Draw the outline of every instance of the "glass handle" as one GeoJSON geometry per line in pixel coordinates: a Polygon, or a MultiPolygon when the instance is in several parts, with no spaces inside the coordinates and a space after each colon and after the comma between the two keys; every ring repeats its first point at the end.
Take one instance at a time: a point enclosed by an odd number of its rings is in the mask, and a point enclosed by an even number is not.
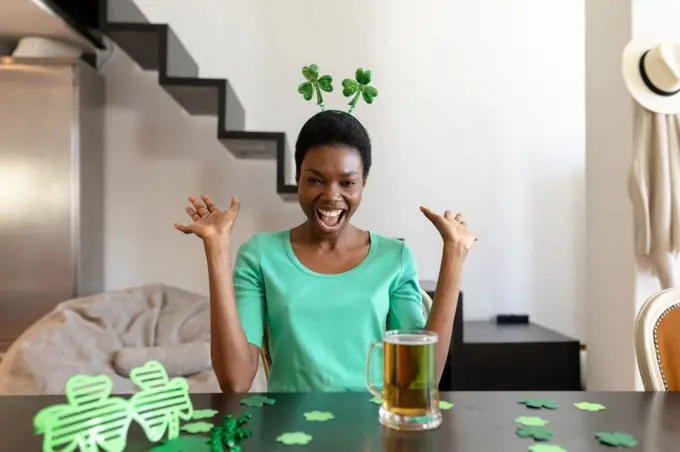
{"type": "Polygon", "coordinates": [[[373,380],[373,371],[372,360],[373,354],[376,348],[383,348],[383,342],[377,340],[372,342],[369,348],[366,366],[366,385],[369,392],[375,397],[382,398],[382,394],[373,380]]]}

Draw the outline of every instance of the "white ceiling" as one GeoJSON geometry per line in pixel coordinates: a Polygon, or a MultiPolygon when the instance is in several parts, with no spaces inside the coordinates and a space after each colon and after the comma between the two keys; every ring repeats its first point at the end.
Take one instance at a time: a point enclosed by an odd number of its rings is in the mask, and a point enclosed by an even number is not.
{"type": "Polygon", "coordinates": [[[0,0],[0,37],[9,38],[19,38],[29,36],[47,37],[71,43],[85,49],[93,49],[94,47],[89,41],[74,30],[39,0],[0,0]]]}

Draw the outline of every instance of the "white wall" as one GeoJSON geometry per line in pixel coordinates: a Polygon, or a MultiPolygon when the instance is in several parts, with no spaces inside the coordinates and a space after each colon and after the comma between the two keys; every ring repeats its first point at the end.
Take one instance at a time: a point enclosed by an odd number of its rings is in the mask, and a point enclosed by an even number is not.
{"type": "Polygon", "coordinates": [[[631,389],[633,385],[635,364],[633,328],[634,321],[635,271],[632,236],[633,232],[632,208],[627,191],[627,182],[633,151],[633,105],[621,75],[621,53],[631,36],[631,0],[602,0],[587,3],[586,20],[586,81],[587,141],[586,216],[587,220],[586,287],[587,291],[586,318],[588,355],[587,386],[588,390],[631,389]]]}
{"type": "MultiPolygon", "coordinates": [[[[374,164],[362,207],[355,217],[358,225],[391,236],[405,237],[415,252],[423,280],[437,277],[441,239],[417,209],[421,203],[440,211],[448,208],[463,212],[480,240],[468,260],[464,281],[466,318],[487,318],[499,312],[529,312],[535,321],[583,339],[585,237],[584,198],[585,135],[584,88],[584,2],[546,2],[541,0],[462,2],[435,0],[404,2],[350,0],[345,2],[201,0],[138,1],[151,20],[170,23],[199,63],[203,75],[230,78],[248,112],[248,128],[288,131],[291,145],[302,123],[317,110],[296,93],[302,65],[315,63],[336,78],[336,87],[359,66],[372,68],[380,95],[372,107],[361,103],[355,112],[373,136],[374,164]]],[[[242,198],[243,212],[237,228],[237,245],[254,232],[289,227],[301,218],[296,205],[281,203],[274,191],[274,163],[236,161],[215,141],[214,120],[188,118],[156,84],[154,75],[144,75],[119,51],[106,66],[110,107],[107,122],[107,289],[160,280],[207,293],[201,245],[173,231],[172,222],[183,219],[186,196],[206,191],[224,204],[233,193],[242,198]]],[[[344,107],[347,101],[337,92],[327,97],[329,107],[344,107]]]]}

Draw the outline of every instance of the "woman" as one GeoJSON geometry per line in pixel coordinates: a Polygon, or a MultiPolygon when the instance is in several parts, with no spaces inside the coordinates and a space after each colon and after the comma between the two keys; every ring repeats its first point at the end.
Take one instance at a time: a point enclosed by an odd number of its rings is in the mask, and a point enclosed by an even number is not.
{"type": "MultiPolygon", "coordinates": [[[[415,261],[411,252],[404,242],[359,229],[349,222],[359,206],[371,164],[371,143],[366,130],[352,115],[337,111],[323,111],[310,118],[301,130],[296,145],[295,156],[299,203],[308,220],[294,228],[274,233],[256,234],[239,248],[233,271],[229,262],[230,234],[238,215],[239,205],[234,197],[228,210],[218,209],[207,196],[188,198],[193,206],[186,209],[193,221],[190,226],[174,225],[181,232],[195,234],[203,240],[208,266],[211,310],[211,352],[214,370],[223,392],[248,392],[255,376],[266,323],[269,327],[269,343],[272,360],[268,385],[269,392],[346,391],[365,391],[366,356],[370,342],[382,338],[387,323],[391,329],[423,328],[436,332],[439,337],[436,353],[438,381],[441,377],[449,348],[463,262],[474,238],[458,214],[455,218],[448,210],[442,217],[425,208],[420,209],[439,231],[443,239],[443,253],[435,299],[428,320],[424,318],[415,261]]],[[[399,206],[385,206],[386,213],[399,206]]]]}

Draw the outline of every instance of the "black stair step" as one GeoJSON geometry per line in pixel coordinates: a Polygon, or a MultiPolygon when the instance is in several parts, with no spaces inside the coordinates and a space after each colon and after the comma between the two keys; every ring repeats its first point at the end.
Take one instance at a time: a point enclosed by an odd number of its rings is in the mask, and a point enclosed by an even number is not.
{"type": "Polygon", "coordinates": [[[219,109],[220,97],[224,95],[226,80],[222,79],[203,79],[197,78],[159,77],[159,82],[164,89],[191,115],[207,116],[219,116],[219,109]]]}
{"type": "Polygon", "coordinates": [[[109,23],[106,28],[106,34],[120,47],[141,67],[146,70],[157,71],[168,77],[198,77],[198,66],[174,32],[167,24],[129,23],[109,23]]]}
{"type": "Polygon", "coordinates": [[[250,131],[225,131],[219,134],[219,138],[226,147],[238,158],[259,158],[263,159],[276,158],[276,190],[283,200],[297,200],[297,186],[285,183],[286,175],[285,176],[286,163],[286,156],[289,155],[287,145],[286,134],[282,132],[250,131]]]}

